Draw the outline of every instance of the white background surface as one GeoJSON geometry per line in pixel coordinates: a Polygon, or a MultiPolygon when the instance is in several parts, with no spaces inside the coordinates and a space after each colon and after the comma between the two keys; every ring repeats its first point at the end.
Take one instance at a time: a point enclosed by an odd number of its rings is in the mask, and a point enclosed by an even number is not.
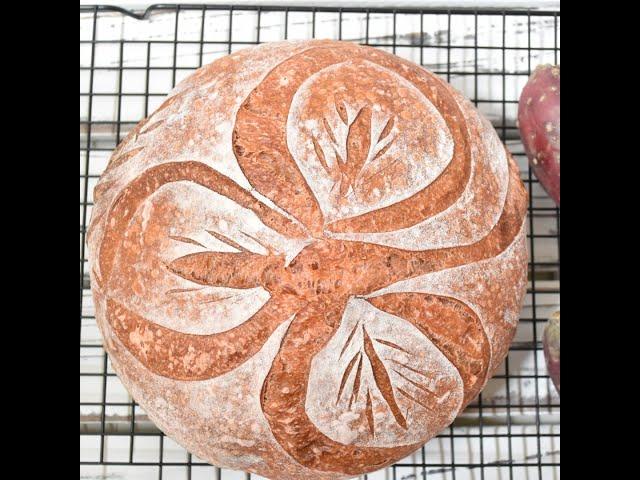
{"type": "MultiPolygon", "coordinates": [[[[393,1],[383,0],[361,0],[357,1],[351,0],[338,1],[332,0],[316,0],[312,1],[290,0],[222,0],[196,1],[177,1],[165,3],[185,4],[214,4],[237,5],[241,4],[260,5],[296,5],[313,6],[364,7],[409,8],[432,7],[440,6],[451,7],[458,6],[476,8],[532,8],[549,10],[554,9],[559,9],[560,2],[556,0],[450,0],[397,0],[393,1]]],[[[154,3],[163,3],[165,2],[142,2],[138,0],[115,0],[104,3],[106,4],[138,9],[143,9],[154,3]]],[[[97,1],[80,0],[80,5],[91,5],[101,3],[97,1]]]]}

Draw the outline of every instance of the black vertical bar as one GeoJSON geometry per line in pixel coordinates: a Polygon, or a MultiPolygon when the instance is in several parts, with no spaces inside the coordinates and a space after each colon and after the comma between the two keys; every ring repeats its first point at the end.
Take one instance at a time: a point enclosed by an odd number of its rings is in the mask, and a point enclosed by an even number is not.
{"type": "Polygon", "coordinates": [[[233,37],[232,33],[233,23],[233,6],[231,6],[229,10],[229,22],[228,26],[229,30],[228,41],[228,49],[227,47],[228,54],[230,54],[232,50],[232,45],[233,37]]]}
{"type": "Polygon", "coordinates": [[[342,8],[340,8],[339,11],[339,26],[338,39],[341,40],[342,40],[342,27],[343,15],[342,8]]]}
{"type": "Polygon", "coordinates": [[[160,433],[159,441],[160,445],[159,450],[159,459],[158,468],[159,466],[158,475],[158,480],[162,480],[163,474],[163,467],[164,459],[163,461],[164,445],[164,433],[160,433]]]}
{"type": "Polygon", "coordinates": [[[133,463],[134,443],[135,434],[134,436],[135,428],[135,402],[132,397],[130,405],[131,411],[130,431],[129,454],[129,463],[133,463]]]}
{"type": "Polygon", "coordinates": [[[146,75],[145,82],[145,100],[144,117],[146,118],[149,114],[149,101],[150,95],[149,97],[150,74],[151,66],[150,68],[151,50],[151,42],[147,42],[146,61],[145,71],[146,75]]]}
{"type": "Polygon", "coordinates": [[[104,463],[105,437],[106,405],[107,376],[108,359],[106,351],[103,351],[103,361],[102,384],[101,411],[101,418],[100,422],[101,424],[100,435],[101,439],[100,444],[100,463],[104,463]]]}
{"type": "Polygon", "coordinates": [[[91,58],[89,76],[88,107],[87,112],[87,127],[86,148],[84,166],[84,173],[83,196],[81,200],[83,208],[81,239],[80,286],[80,341],[82,344],[82,317],[85,263],[85,249],[87,222],[89,166],[90,162],[92,121],[93,86],[95,59],[94,61],[97,30],[97,5],[94,9],[92,38],[91,47],[91,58]]]}
{"type": "Polygon", "coordinates": [[[201,30],[199,44],[199,67],[202,67],[203,63],[203,59],[204,37],[205,24],[206,12],[206,7],[204,4],[202,7],[201,30]]]}
{"type": "Polygon", "coordinates": [[[447,82],[451,82],[451,64],[450,60],[451,54],[451,12],[452,11],[448,10],[447,17],[447,73],[446,71],[447,78],[447,82]]]}
{"type": "Polygon", "coordinates": [[[256,39],[256,43],[259,44],[260,42],[261,22],[262,9],[259,5],[257,11],[257,26],[256,39]]]}
{"type": "Polygon", "coordinates": [[[397,12],[394,8],[393,13],[393,32],[392,53],[396,55],[397,37],[397,28],[396,24],[397,20],[397,12]]]}
{"type": "Polygon", "coordinates": [[[118,86],[117,95],[118,99],[117,108],[116,131],[116,146],[120,143],[121,125],[122,94],[122,88],[123,66],[123,50],[124,41],[120,40],[119,58],[118,81],[118,86]]]}
{"type": "Polygon", "coordinates": [[[452,480],[456,480],[456,474],[455,451],[455,433],[454,426],[452,423],[449,428],[450,432],[451,459],[451,474],[452,480]]]}
{"type": "MultiPolygon", "coordinates": [[[[478,15],[477,10],[474,13],[474,102],[477,108],[478,104],[478,76],[479,72],[478,65],[478,15]]],[[[488,79],[491,81],[491,78],[488,79]]]]}
{"type": "Polygon", "coordinates": [[[419,52],[420,65],[423,66],[424,62],[424,13],[421,9],[420,14],[420,54],[419,52]]]}
{"type": "Polygon", "coordinates": [[[369,45],[369,38],[370,18],[370,10],[368,9],[366,10],[365,27],[365,45],[369,45]]]}
{"type": "Polygon", "coordinates": [[[284,39],[287,40],[288,38],[288,25],[289,9],[287,6],[285,9],[285,22],[284,39]]]}
{"type": "Polygon", "coordinates": [[[172,80],[172,88],[174,88],[176,84],[177,62],[177,56],[178,34],[178,26],[180,9],[180,5],[177,5],[175,20],[173,48],[173,57],[172,80]]]}
{"type": "Polygon", "coordinates": [[[316,9],[314,6],[312,13],[312,38],[315,38],[316,32],[316,9]]]}
{"type": "Polygon", "coordinates": [[[484,472],[485,463],[484,459],[483,424],[483,415],[482,392],[478,395],[478,399],[479,429],[479,439],[480,461],[480,476],[481,480],[484,480],[485,470],[484,472]]]}

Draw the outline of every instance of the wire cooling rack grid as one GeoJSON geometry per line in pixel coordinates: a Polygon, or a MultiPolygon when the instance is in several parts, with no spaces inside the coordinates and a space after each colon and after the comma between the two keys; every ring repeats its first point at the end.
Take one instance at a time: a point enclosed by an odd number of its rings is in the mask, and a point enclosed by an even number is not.
{"type": "Polygon", "coordinates": [[[559,400],[546,373],[540,339],[545,319],[559,304],[559,212],[529,171],[515,124],[518,95],[532,69],[539,63],[559,63],[559,11],[425,10],[242,6],[158,5],[138,14],[107,6],[80,6],[80,286],[80,474],[82,479],[212,479],[229,480],[261,477],[216,468],[191,455],[159,431],[127,393],[110,366],[96,326],[85,257],[85,232],[91,213],[93,188],[113,149],[129,130],[158,106],[171,88],[196,68],[226,54],[257,43],[284,39],[335,38],[376,46],[419,63],[445,78],[472,100],[491,121],[520,164],[522,178],[530,193],[528,232],[530,260],[530,283],[516,337],[506,362],[474,403],[446,430],[414,454],[388,469],[362,477],[372,480],[417,480],[425,478],[443,480],[559,479],[559,400]]]}

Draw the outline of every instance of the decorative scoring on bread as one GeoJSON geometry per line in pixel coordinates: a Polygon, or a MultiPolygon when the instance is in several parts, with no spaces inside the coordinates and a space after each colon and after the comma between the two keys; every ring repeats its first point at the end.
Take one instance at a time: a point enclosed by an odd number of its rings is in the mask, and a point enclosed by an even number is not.
{"type": "Polygon", "coordinates": [[[136,127],[118,147],[98,185],[88,239],[96,316],[116,372],[157,425],[195,454],[215,464],[281,479],[339,479],[375,470],[406,456],[445,427],[478,393],[506,355],[525,290],[527,261],[524,228],[526,194],[516,167],[492,128],[463,97],[431,73],[385,52],[342,42],[313,41],[270,44],[237,52],[200,69],[177,86],[160,108],[136,127]]]}
{"type": "Polygon", "coordinates": [[[336,442],[373,447],[392,447],[404,444],[418,444],[425,435],[432,436],[453,420],[462,402],[463,382],[456,368],[420,330],[409,322],[378,309],[364,299],[352,299],[347,305],[339,328],[327,346],[313,359],[307,392],[306,409],[311,420],[326,435],[336,442]],[[368,397],[372,407],[375,434],[370,433],[367,416],[368,397]],[[378,383],[374,374],[375,369],[390,379],[389,385],[378,383]],[[354,358],[363,359],[361,369],[353,368],[347,372],[354,358]],[[401,390],[409,392],[417,401],[402,397],[401,390]],[[374,352],[380,361],[370,359],[367,349],[374,352]],[[345,372],[346,374],[342,395],[338,396],[345,372]],[[401,417],[396,419],[392,409],[397,409],[401,417]]]}
{"type": "Polygon", "coordinates": [[[290,106],[287,122],[287,144],[296,163],[319,202],[327,223],[379,209],[394,204],[415,194],[433,181],[450,162],[453,150],[453,142],[446,124],[434,106],[409,82],[399,75],[367,60],[349,60],[325,68],[307,78],[297,91],[290,106]],[[365,91],[358,88],[360,80],[376,84],[375,89],[365,91]],[[344,107],[347,114],[344,123],[340,118],[339,107],[344,107]],[[392,122],[392,129],[381,139],[385,127],[392,122]],[[314,140],[320,147],[319,152],[314,146],[314,140]]]}

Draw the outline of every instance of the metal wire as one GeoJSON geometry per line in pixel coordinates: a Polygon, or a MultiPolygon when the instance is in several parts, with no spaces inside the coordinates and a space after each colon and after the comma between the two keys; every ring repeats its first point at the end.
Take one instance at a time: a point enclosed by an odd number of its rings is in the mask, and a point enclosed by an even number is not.
{"type": "MultiPolygon", "coordinates": [[[[517,104],[517,98],[507,98],[507,82],[517,77],[526,79],[532,69],[532,52],[552,54],[554,63],[559,61],[559,12],[519,10],[417,9],[194,5],[151,5],[142,13],[104,5],[80,7],[81,19],[91,22],[91,33],[80,40],[81,50],[90,59],[81,63],[81,110],[80,175],[80,278],[81,426],[81,474],[89,478],[110,478],[113,472],[121,478],[178,478],[191,480],[198,478],[259,478],[249,474],[243,476],[211,466],[185,452],[183,459],[167,458],[169,440],[153,426],[139,406],[123,391],[100,342],[91,305],[89,279],[86,270],[86,229],[93,204],[91,191],[104,166],[106,156],[137,122],[148,115],[168,91],[151,91],[151,76],[167,72],[174,87],[179,75],[204,64],[206,48],[221,47],[229,54],[236,48],[263,42],[264,16],[276,12],[283,13],[283,40],[290,37],[292,16],[303,13],[311,14],[311,37],[316,37],[319,15],[337,14],[337,39],[343,39],[345,16],[360,13],[365,27],[363,37],[350,40],[396,53],[400,50],[415,49],[420,52],[417,61],[423,64],[429,49],[446,50],[446,64],[432,70],[447,80],[468,78],[470,92],[465,92],[480,109],[497,107],[500,117],[492,119],[494,126],[521,165],[521,177],[530,192],[528,234],[530,260],[529,307],[524,309],[518,328],[525,334],[516,337],[503,369],[491,381],[504,383],[504,401],[486,400],[486,389],[455,423],[411,457],[389,468],[387,478],[413,480],[420,478],[447,479],[559,478],[559,429],[554,427],[559,413],[559,398],[553,394],[541,354],[540,332],[546,319],[542,313],[559,293],[560,210],[547,200],[532,172],[528,169],[517,131],[507,112],[517,104]],[[167,24],[167,38],[98,38],[98,23],[106,17],[120,16],[128,21],[149,22],[158,14],[172,14],[176,15],[172,24],[167,24]],[[485,17],[497,19],[501,29],[501,42],[498,46],[479,44],[479,20],[485,17]],[[552,20],[553,45],[532,45],[532,20],[541,16],[552,20]],[[234,18],[248,11],[257,15],[255,36],[247,39],[234,37],[234,18]],[[474,43],[454,44],[455,23],[461,16],[472,17],[474,43]],[[419,35],[399,42],[398,15],[419,16],[419,35]],[[187,13],[200,16],[200,31],[197,39],[179,37],[180,18],[187,13]],[[217,12],[216,22],[226,22],[227,39],[205,39],[205,21],[209,12],[217,12]],[[479,81],[485,76],[500,77],[501,92],[488,98],[479,98],[479,81]],[[513,18],[517,28],[527,28],[527,45],[508,45],[506,33],[513,18]],[[481,70],[478,59],[480,51],[497,52],[501,61],[500,69],[481,70]],[[172,46],[172,65],[153,65],[152,50],[161,46],[172,46]],[[105,72],[116,75],[115,89],[109,92],[95,91],[95,77],[105,72]],[[190,46],[197,47],[197,65],[185,67],[178,64],[178,50],[190,46]],[[506,65],[509,55],[526,55],[526,70],[509,72],[506,65]],[[462,49],[473,51],[471,69],[455,64],[452,56],[462,49]],[[144,75],[142,91],[125,91],[125,75],[144,75]],[[486,460],[486,448],[491,442],[503,442],[506,447],[498,460],[486,460]],[[426,29],[426,20],[446,16],[446,35],[426,29]],[[391,16],[392,33],[377,32],[373,19],[378,15],[391,16]],[[100,65],[98,48],[114,48],[118,59],[110,65],[100,65]],[[126,49],[143,48],[142,64],[131,65],[125,62],[126,49]],[[434,461],[427,450],[432,442],[439,442],[446,453],[440,461],[434,461]],[[112,100],[115,113],[105,120],[102,115],[101,99],[112,100]],[[124,117],[125,109],[140,101],[144,105],[137,118],[124,117]],[[533,371],[525,371],[519,365],[525,355],[533,355],[533,371]],[[111,446],[115,442],[122,446],[127,455],[112,459],[111,446]],[[524,398],[517,390],[533,385],[533,398],[524,398]],[[525,455],[514,455],[516,442],[526,442],[525,455]],[[137,451],[155,438],[156,442],[141,458],[137,451]]],[[[362,478],[374,479],[375,473],[362,478]]]]}

